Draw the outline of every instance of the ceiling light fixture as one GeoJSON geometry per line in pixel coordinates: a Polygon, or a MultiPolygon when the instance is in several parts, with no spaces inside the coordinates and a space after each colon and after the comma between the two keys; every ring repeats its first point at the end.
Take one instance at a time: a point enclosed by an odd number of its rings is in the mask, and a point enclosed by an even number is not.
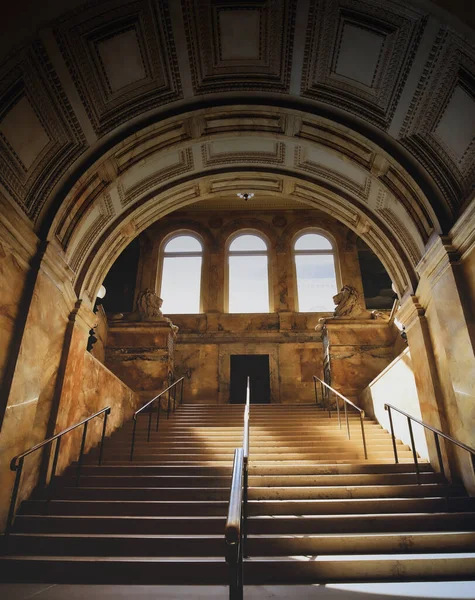
{"type": "Polygon", "coordinates": [[[237,196],[246,201],[249,199],[251,199],[254,197],[254,193],[250,192],[249,193],[245,192],[247,193],[237,193],[237,196]]]}

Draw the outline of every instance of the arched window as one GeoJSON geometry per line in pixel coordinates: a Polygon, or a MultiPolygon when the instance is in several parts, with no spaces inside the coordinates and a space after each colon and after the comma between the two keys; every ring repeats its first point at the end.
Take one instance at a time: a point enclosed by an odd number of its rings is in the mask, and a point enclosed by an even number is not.
{"type": "Polygon", "coordinates": [[[234,238],[229,247],[228,254],[228,274],[229,280],[228,297],[229,313],[256,313],[269,312],[268,250],[265,241],[257,235],[245,233],[234,238]]]}
{"type": "Polygon", "coordinates": [[[328,312],[334,310],[333,296],[337,293],[337,285],[335,267],[335,259],[333,247],[329,240],[322,235],[315,233],[305,233],[297,238],[294,245],[294,255],[296,271],[298,306],[299,312],[328,312]]]}
{"type": "Polygon", "coordinates": [[[200,312],[200,300],[202,259],[203,247],[196,237],[186,234],[178,234],[171,239],[163,246],[161,283],[160,296],[163,300],[162,313],[167,314],[191,314],[200,312]]]}

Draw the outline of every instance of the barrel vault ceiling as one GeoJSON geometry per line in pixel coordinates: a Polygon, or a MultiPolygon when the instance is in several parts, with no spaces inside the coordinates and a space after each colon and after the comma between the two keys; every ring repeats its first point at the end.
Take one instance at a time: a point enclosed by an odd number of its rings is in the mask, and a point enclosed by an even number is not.
{"type": "MultiPolygon", "coordinates": [[[[228,209],[241,186],[252,186],[267,207],[315,206],[337,217],[361,234],[368,233],[368,244],[394,246],[408,269],[416,264],[432,231],[446,232],[463,206],[471,199],[475,185],[475,45],[472,30],[427,2],[392,0],[111,0],[90,2],[60,13],[10,50],[0,70],[0,193],[25,214],[36,231],[54,241],[64,252],[75,278],[94,258],[94,249],[108,240],[111,261],[125,242],[165,213],[201,200],[211,207],[221,198],[228,209]]],[[[94,286],[103,274],[103,269],[95,275],[94,286]]]]}

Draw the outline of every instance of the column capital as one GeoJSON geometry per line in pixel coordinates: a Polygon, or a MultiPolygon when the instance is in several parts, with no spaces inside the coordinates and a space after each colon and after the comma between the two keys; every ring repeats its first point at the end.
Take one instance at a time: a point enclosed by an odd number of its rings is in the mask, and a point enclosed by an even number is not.
{"type": "Polygon", "coordinates": [[[396,318],[402,323],[408,331],[417,320],[425,315],[425,308],[421,305],[417,296],[412,295],[403,299],[402,303],[400,308],[396,314],[396,318]]]}
{"type": "Polygon", "coordinates": [[[459,261],[460,257],[449,236],[440,236],[434,233],[430,238],[424,254],[416,267],[416,269],[421,279],[425,279],[432,288],[436,283],[450,265],[459,261]]]}

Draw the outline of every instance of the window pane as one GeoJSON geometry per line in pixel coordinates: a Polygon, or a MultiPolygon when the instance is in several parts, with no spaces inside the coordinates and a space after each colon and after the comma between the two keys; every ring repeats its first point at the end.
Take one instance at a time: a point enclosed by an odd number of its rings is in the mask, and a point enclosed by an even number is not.
{"type": "Polygon", "coordinates": [[[201,257],[165,257],[163,264],[162,282],[160,294],[163,300],[162,312],[165,314],[191,314],[200,312],[200,301],[201,257]]]}
{"type": "Polygon", "coordinates": [[[260,313],[269,311],[268,269],[266,256],[229,256],[229,312],[236,313],[248,313],[253,312],[260,313]]]}
{"type": "Polygon", "coordinates": [[[325,312],[334,311],[335,305],[332,298],[337,292],[334,262],[333,256],[329,255],[297,256],[295,256],[297,274],[298,302],[300,312],[325,312]]]}
{"type": "Polygon", "coordinates": [[[303,234],[295,243],[295,250],[320,250],[327,249],[332,250],[332,246],[329,240],[322,236],[317,234],[303,234]]]}
{"type": "Polygon", "coordinates": [[[180,235],[170,240],[165,246],[164,251],[167,252],[202,252],[202,247],[199,241],[195,238],[191,236],[184,235],[180,235]]]}
{"type": "Polygon", "coordinates": [[[245,234],[238,237],[230,244],[229,251],[246,251],[253,250],[266,251],[267,247],[264,241],[260,238],[258,236],[245,234]]]}

